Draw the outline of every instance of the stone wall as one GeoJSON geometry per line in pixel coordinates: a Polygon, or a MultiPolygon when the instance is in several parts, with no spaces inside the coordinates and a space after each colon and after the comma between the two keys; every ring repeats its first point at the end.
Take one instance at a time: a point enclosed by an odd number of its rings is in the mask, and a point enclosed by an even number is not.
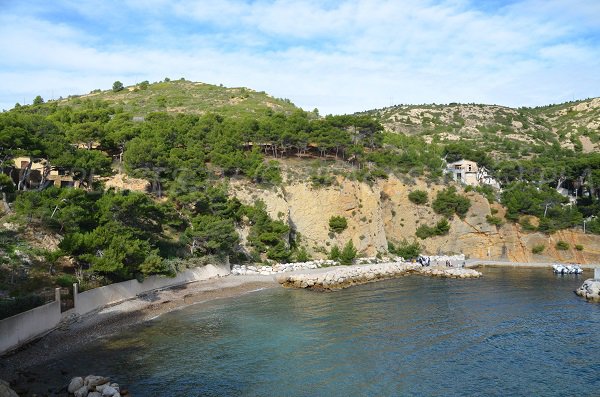
{"type": "Polygon", "coordinates": [[[104,306],[116,303],[133,298],[138,295],[153,290],[204,280],[215,277],[230,274],[229,265],[212,265],[210,264],[203,267],[193,268],[180,273],[176,277],[172,278],[157,275],[148,277],[141,283],[136,280],[131,280],[119,283],[112,284],[80,293],[75,294],[75,313],[82,315],[89,313],[104,306]]]}
{"type": "Polygon", "coordinates": [[[131,280],[102,287],[79,293],[75,290],[75,307],[61,314],[60,293],[58,288],[56,292],[56,300],[50,303],[19,314],[0,321],[0,355],[16,348],[55,329],[63,318],[74,314],[83,315],[109,305],[131,299],[140,294],[158,289],[171,287],[188,283],[226,275],[230,273],[229,265],[208,265],[203,267],[193,268],[180,273],[175,277],[171,278],[163,276],[149,276],[142,282],[131,280]]]}
{"type": "Polygon", "coordinates": [[[55,301],[47,304],[2,320],[0,320],[0,354],[22,345],[52,330],[58,325],[61,320],[60,288],[55,290],[55,301]]]}

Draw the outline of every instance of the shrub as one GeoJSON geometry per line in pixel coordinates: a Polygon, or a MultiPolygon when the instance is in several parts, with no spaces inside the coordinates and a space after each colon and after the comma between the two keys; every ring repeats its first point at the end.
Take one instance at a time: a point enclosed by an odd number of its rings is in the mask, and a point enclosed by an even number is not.
{"type": "Polygon", "coordinates": [[[8,300],[0,300],[0,320],[6,318],[10,317],[23,312],[27,311],[44,304],[44,300],[40,296],[32,295],[28,295],[8,300]]]}
{"type": "Polygon", "coordinates": [[[532,247],[531,252],[534,254],[540,254],[544,251],[545,247],[545,245],[541,244],[539,245],[534,245],[536,246],[532,247]]]}
{"type": "Polygon", "coordinates": [[[420,244],[416,241],[410,243],[405,239],[396,246],[390,242],[388,244],[388,251],[393,254],[401,257],[405,259],[412,259],[417,257],[420,255],[422,248],[420,244]]]}
{"type": "Polygon", "coordinates": [[[503,223],[502,219],[498,217],[491,215],[487,215],[486,218],[486,220],[489,224],[497,226],[501,226],[503,223]]]}
{"type": "Polygon", "coordinates": [[[306,262],[310,260],[311,259],[310,256],[306,250],[305,247],[301,247],[298,251],[295,256],[295,258],[297,262],[306,262]]]}
{"type": "Polygon", "coordinates": [[[423,239],[434,236],[439,236],[448,234],[450,227],[448,220],[444,218],[438,222],[434,226],[422,225],[417,228],[415,235],[420,238],[423,239]]]}
{"type": "Polygon", "coordinates": [[[340,258],[341,253],[339,247],[336,245],[332,247],[328,257],[331,260],[338,261],[340,258]]]}
{"type": "Polygon", "coordinates": [[[443,215],[450,219],[455,213],[461,218],[465,216],[471,205],[470,200],[466,197],[456,194],[456,187],[450,187],[439,192],[432,204],[432,207],[436,213],[443,215]]]}
{"type": "Polygon", "coordinates": [[[352,240],[349,240],[344,247],[340,254],[340,263],[343,265],[351,265],[356,257],[357,253],[357,251],[353,244],[352,240]]]}
{"type": "Polygon", "coordinates": [[[71,275],[67,274],[64,274],[56,278],[56,284],[64,288],[70,288],[74,285],[73,284],[78,282],[77,278],[71,275]]]}
{"type": "Polygon", "coordinates": [[[329,227],[331,231],[339,234],[340,233],[344,231],[347,227],[347,221],[345,217],[341,216],[332,216],[329,220],[329,227]]]}
{"type": "Polygon", "coordinates": [[[584,246],[579,244],[577,244],[576,246],[575,244],[575,249],[579,251],[583,251],[584,250],[584,246]]]}
{"type": "Polygon", "coordinates": [[[420,190],[413,190],[415,191],[411,191],[408,195],[409,200],[415,204],[420,205],[426,204],[428,201],[428,194],[426,191],[420,190]]]}
{"type": "Polygon", "coordinates": [[[423,239],[434,236],[435,234],[435,230],[434,228],[427,225],[420,225],[416,230],[415,235],[420,238],[423,239]]]}
{"type": "Polygon", "coordinates": [[[529,231],[536,231],[537,229],[531,222],[530,218],[529,217],[525,217],[521,219],[519,223],[524,230],[529,231]]]}
{"type": "Polygon", "coordinates": [[[556,244],[556,249],[559,250],[568,250],[570,246],[569,245],[568,243],[562,240],[559,240],[556,244]]]}

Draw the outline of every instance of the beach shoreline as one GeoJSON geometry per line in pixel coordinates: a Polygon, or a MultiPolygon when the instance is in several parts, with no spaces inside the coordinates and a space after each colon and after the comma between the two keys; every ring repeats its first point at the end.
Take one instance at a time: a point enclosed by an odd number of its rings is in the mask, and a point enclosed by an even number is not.
{"type": "MultiPolygon", "coordinates": [[[[282,288],[275,275],[229,275],[149,292],[131,299],[101,309],[95,312],[66,320],[56,329],[32,342],[0,358],[0,379],[20,384],[24,381],[19,377],[27,377],[26,369],[51,361],[98,340],[123,331],[128,328],[154,319],[166,313],[192,305],[222,299],[239,297],[258,290],[274,288],[282,288]]],[[[550,268],[554,263],[527,263],[470,259],[464,264],[467,268],[490,267],[538,268],[545,267],[550,268]]],[[[596,265],[581,265],[582,268],[591,269],[596,265]]],[[[313,272],[322,272],[329,268],[317,269],[313,272]]],[[[287,274],[302,273],[302,271],[285,273],[287,274]]]]}
{"type": "Polygon", "coordinates": [[[256,275],[240,276],[229,275],[153,291],[82,316],[67,319],[56,329],[14,351],[0,357],[0,379],[21,384],[21,377],[28,377],[26,370],[31,367],[45,363],[60,357],[87,344],[123,331],[125,329],[156,318],[163,314],[192,305],[216,300],[239,297],[260,290],[279,287],[273,276],[256,275]]]}

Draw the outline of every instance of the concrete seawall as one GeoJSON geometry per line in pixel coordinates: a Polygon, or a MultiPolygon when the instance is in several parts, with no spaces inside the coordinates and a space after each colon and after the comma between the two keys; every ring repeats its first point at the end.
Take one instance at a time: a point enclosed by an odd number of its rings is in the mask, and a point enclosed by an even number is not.
{"type": "Polygon", "coordinates": [[[376,281],[402,277],[411,274],[419,274],[427,276],[451,278],[476,278],[481,276],[480,272],[472,269],[436,267],[423,267],[419,264],[402,262],[388,262],[382,263],[365,265],[343,266],[325,268],[293,274],[283,274],[276,276],[276,280],[284,287],[320,290],[335,290],[376,281]]]}

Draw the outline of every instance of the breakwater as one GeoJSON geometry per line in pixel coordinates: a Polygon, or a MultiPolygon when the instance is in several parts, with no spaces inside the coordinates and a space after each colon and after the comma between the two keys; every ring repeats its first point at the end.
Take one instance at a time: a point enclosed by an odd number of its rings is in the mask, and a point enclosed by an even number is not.
{"type": "Polygon", "coordinates": [[[346,288],[356,285],[382,280],[401,277],[411,274],[419,274],[432,277],[455,278],[479,278],[482,274],[474,269],[435,267],[424,267],[417,263],[397,262],[382,263],[365,265],[342,266],[290,274],[283,273],[276,276],[276,280],[284,287],[320,290],[334,290],[346,288]]]}

